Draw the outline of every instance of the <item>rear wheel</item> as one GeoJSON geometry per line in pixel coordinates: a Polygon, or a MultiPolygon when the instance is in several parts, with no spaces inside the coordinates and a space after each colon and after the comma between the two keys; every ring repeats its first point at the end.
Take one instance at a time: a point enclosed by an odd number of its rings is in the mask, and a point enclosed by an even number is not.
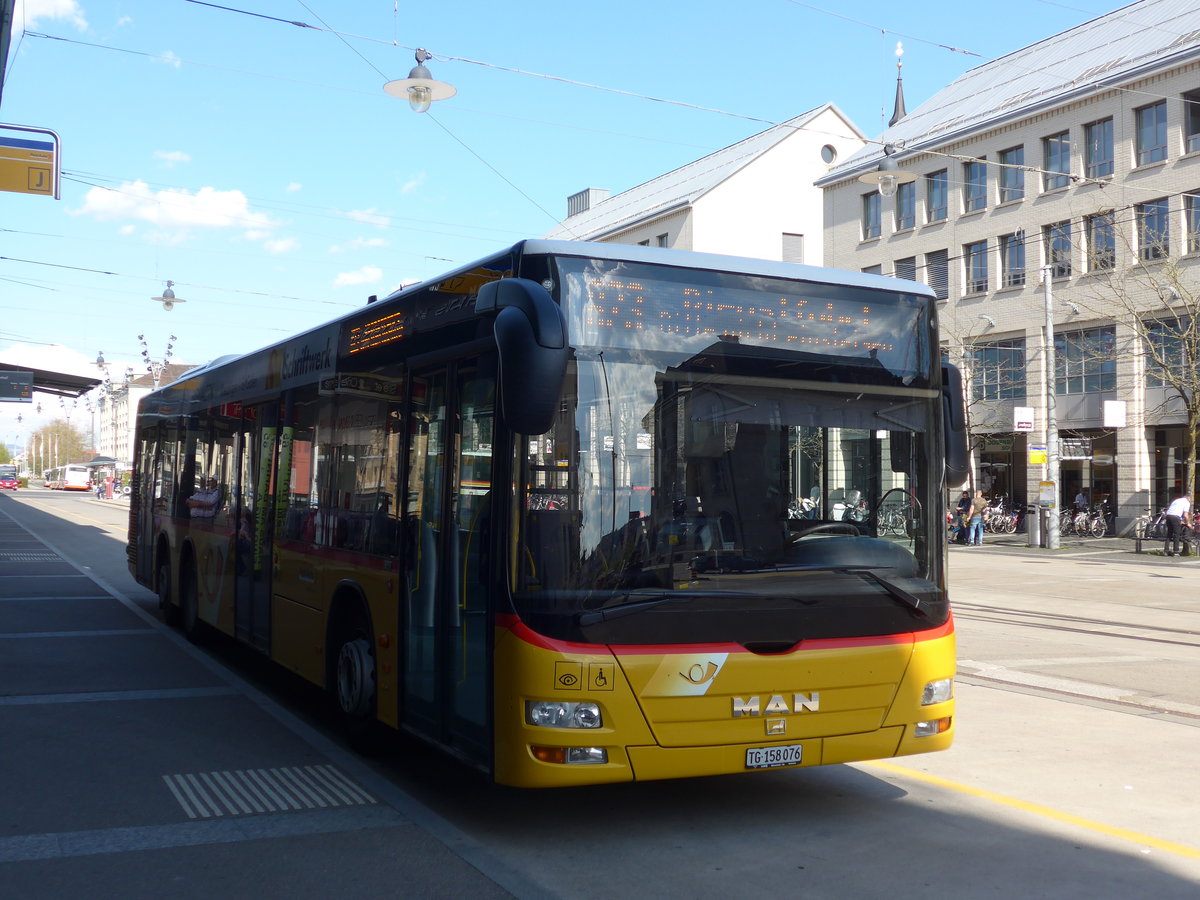
{"type": "Polygon", "coordinates": [[[201,643],[203,639],[203,632],[205,625],[199,618],[198,609],[198,584],[194,573],[185,569],[180,580],[181,604],[180,616],[183,633],[191,643],[201,643]]]}
{"type": "Polygon", "coordinates": [[[1092,536],[1098,538],[1104,537],[1107,531],[1107,523],[1103,516],[1097,515],[1091,519],[1090,526],[1092,536]]]}
{"type": "Polygon", "coordinates": [[[171,602],[170,579],[170,563],[165,560],[158,565],[156,580],[156,585],[159,609],[163,616],[165,622],[169,625],[177,627],[180,623],[180,608],[171,602]]]}

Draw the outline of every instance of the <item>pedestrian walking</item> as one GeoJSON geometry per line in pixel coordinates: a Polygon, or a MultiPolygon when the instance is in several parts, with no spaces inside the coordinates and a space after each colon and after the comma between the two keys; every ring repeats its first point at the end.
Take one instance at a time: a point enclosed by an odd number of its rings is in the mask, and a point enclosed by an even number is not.
{"type": "Polygon", "coordinates": [[[1167,535],[1164,544],[1164,555],[1169,556],[1177,556],[1180,552],[1180,545],[1184,538],[1184,529],[1190,527],[1192,507],[1190,500],[1183,491],[1179,490],[1166,511],[1167,535]]]}
{"type": "Polygon", "coordinates": [[[967,542],[969,546],[982,546],[983,518],[987,504],[981,491],[977,490],[972,500],[968,514],[967,542]]]}

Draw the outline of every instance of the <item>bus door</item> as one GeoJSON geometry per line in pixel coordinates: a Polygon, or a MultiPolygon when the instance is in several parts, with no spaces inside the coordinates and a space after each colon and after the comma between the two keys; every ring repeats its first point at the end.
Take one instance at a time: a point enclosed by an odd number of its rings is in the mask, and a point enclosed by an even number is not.
{"type": "Polygon", "coordinates": [[[494,411],[494,375],[473,364],[413,375],[408,436],[408,466],[404,598],[406,631],[404,651],[404,719],[410,727],[455,748],[477,762],[488,763],[490,750],[489,729],[492,683],[490,671],[487,583],[494,411]]]}
{"type": "Polygon", "coordinates": [[[235,620],[237,637],[261,650],[270,652],[270,612],[275,483],[274,478],[278,424],[277,405],[269,403],[258,407],[249,407],[244,410],[239,443],[239,499],[237,515],[235,620]]]}

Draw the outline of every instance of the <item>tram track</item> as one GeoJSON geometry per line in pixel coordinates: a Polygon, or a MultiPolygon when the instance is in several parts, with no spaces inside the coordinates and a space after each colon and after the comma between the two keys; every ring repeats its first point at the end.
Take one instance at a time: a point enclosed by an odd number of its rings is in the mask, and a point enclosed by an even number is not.
{"type": "Polygon", "coordinates": [[[1051,630],[1057,633],[1068,633],[1182,647],[1200,650],[1200,631],[1184,628],[1160,626],[1038,610],[1023,610],[966,602],[956,602],[953,606],[955,618],[967,621],[979,621],[1021,628],[1051,630]]]}

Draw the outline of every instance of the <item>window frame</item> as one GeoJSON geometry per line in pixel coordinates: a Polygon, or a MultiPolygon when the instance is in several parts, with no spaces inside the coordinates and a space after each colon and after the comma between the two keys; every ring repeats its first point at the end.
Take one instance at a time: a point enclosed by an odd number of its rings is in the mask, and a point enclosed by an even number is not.
{"type": "Polygon", "coordinates": [[[877,190],[861,195],[861,233],[860,240],[865,241],[874,240],[881,237],[881,211],[882,207],[880,194],[877,190]]]}
{"type": "Polygon", "coordinates": [[[1026,247],[1023,235],[1015,232],[999,236],[999,242],[1001,286],[1005,288],[1019,287],[1025,285],[1027,280],[1026,253],[1026,247]]]}
{"type": "Polygon", "coordinates": [[[923,264],[925,275],[925,282],[933,291],[937,300],[948,300],[950,283],[949,250],[944,249],[926,252],[923,258],[923,264]],[[936,284],[937,278],[934,276],[940,276],[941,285],[936,284]]]}
{"type": "Polygon", "coordinates": [[[1144,262],[1152,262],[1167,258],[1170,254],[1170,214],[1169,199],[1164,197],[1135,205],[1135,219],[1138,248],[1138,259],[1144,262]],[[1151,222],[1161,222],[1161,227],[1155,231],[1151,231],[1151,222]]]}
{"type": "Polygon", "coordinates": [[[1113,271],[1116,267],[1116,242],[1115,219],[1113,212],[1105,212],[1086,216],[1084,220],[1084,238],[1086,242],[1086,268],[1088,272],[1104,272],[1113,271]],[[1101,246],[1097,240],[1097,236],[1107,237],[1101,246]]]}
{"type": "Polygon", "coordinates": [[[1100,178],[1113,175],[1115,166],[1114,137],[1114,121],[1112,117],[1089,123],[1084,126],[1084,170],[1087,178],[1100,178]],[[1098,134],[1101,140],[1095,140],[1098,134]]]}
{"type": "Polygon", "coordinates": [[[987,173],[986,158],[963,162],[962,208],[964,213],[976,212],[987,208],[987,173]]]}
{"type": "Polygon", "coordinates": [[[897,231],[915,228],[916,222],[916,182],[912,181],[898,184],[894,200],[894,226],[897,231]]]}
{"type": "Polygon", "coordinates": [[[948,169],[943,169],[925,176],[926,184],[926,222],[930,223],[948,220],[948,194],[949,190],[948,169]]]}
{"type": "Polygon", "coordinates": [[[1135,109],[1134,149],[1135,157],[1135,167],[1147,166],[1166,160],[1168,156],[1168,145],[1167,102],[1163,100],[1135,109]],[[1145,133],[1153,129],[1153,143],[1145,142],[1145,133]],[[1147,123],[1146,118],[1153,113],[1153,119],[1147,123]]]}
{"type": "Polygon", "coordinates": [[[998,177],[998,203],[1014,202],[1023,199],[1025,195],[1024,144],[1001,151],[998,155],[999,168],[998,177]]]}
{"type": "Polygon", "coordinates": [[[1200,190],[1184,193],[1184,228],[1185,254],[1191,254],[1200,253],[1200,190]]]}
{"type": "Polygon", "coordinates": [[[1043,176],[1042,180],[1043,192],[1048,192],[1065,188],[1070,185],[1071,177],[1070,162],[1071,152],[1070,129],[1042,138],[1043,164],[1043,176]]]}
{"type": "Polygon", "coordinates": [[[1046,264],[1051,267],[1051,279],[1069,278],[1073,275],[1072,254],[1072,238],[1071,219],[1043,225],[1043,247],[1046,264]]]}
{"type": "Polygon", "coordinates": [[[1183,125],[1184,153],[1191,153],[1200,152],[1200,89],[1186,92],[1182,96],[1184,106],[1183,125]]]}
{"type": "Polygon", "coordinates": [[[988,242],[986,238],[981,240],[963,244],[964,295],[971,295],[984,293],[988,291],[989,278],[988,265],[988,242]]]}
{"type": "Polygon", "coordinates": [[[1055,395],[1064,395],[1109,392],[1116,390],[1116,346],[1115,325],[1058,332],[1054,335],[1055,351],[1055,395]]]}
{"type": "Polygon", "coordinates": [[[1023,336],[973,344],[969,349],[970,387],[972,400],[990,401],[1024,400],[1027,396],[1027,371],[1026,340],[1023,336]]]}

